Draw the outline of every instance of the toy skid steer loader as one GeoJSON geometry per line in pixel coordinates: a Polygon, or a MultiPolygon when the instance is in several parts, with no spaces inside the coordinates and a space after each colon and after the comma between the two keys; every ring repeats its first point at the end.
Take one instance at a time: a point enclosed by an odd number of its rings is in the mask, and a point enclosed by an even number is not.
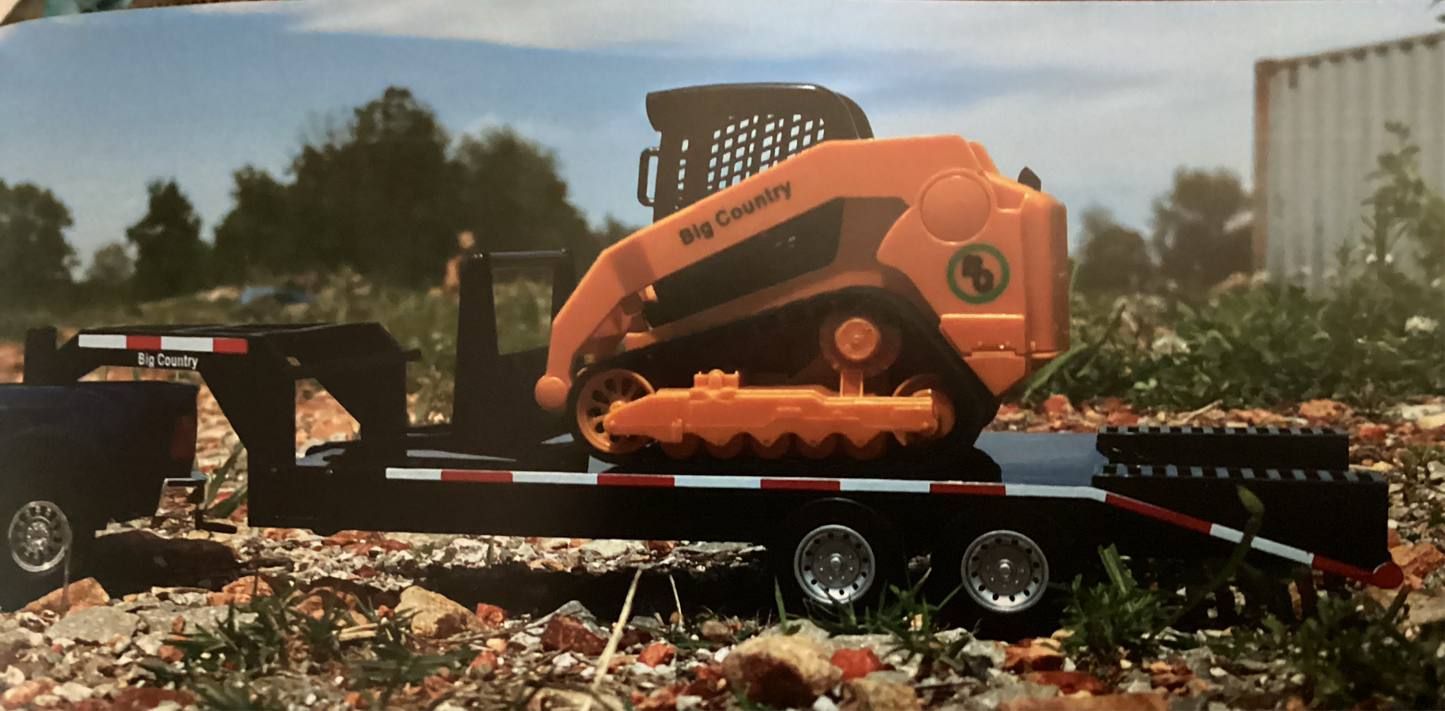
{"type": "Polygon", "coordinates": [[[968,448],[998,410],[998,395],[1068,347],[1066,210],[1026,167],[1017,181],[1001,175],[982,146],[954,135],[877,139],[854,101],[818,86],[798,83],[694,86],[649,94],[646,108],[661,145],[642,151],[638,198],[654,209],[654,222],[603,251],[553,320],[545,372],[534,387],[539,406],[575,421],[573,433],[601,458],[615,462],[657,451],[671,458],[878,458],[912,450],[968,448]],[[654,161],[656,179],[649,197],[648,176],[654,161]]]}

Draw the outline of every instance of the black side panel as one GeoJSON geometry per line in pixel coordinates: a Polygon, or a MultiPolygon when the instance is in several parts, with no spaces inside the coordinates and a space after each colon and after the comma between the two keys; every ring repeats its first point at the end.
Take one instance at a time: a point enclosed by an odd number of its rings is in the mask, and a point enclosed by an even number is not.
{"type": "MultiPolygon", "coordinates": [[[[635,486],[586,486],[385,480],[382,472],[370,467],[341,468],[335,474],[348,484],[311,504],[307,511],[317,519],[267,522],[267,526],[305,524],[318,530],[367,530],[602,538],[768,542],[778,523],[799,507],[816,500],[843,497],[869,506],[895,524],[918,553],[937,543],[937,533],[962,511],[1008,505],[1003,498],[814,490],[705,489],[635,486]]],[[[299,492],[325,484],[328,474],[315,467],[293,467],[279,488],[299,492]]],[[[1038,502],[1033,508],[1041,515],[1052,510],[1057,502],[1038,502]]]]}
{"type": "Polygon", "coordinates": [[[25,347],[25,368],[23,374],[23,381],[28,384],[46,384],[59,381],[59,377],[55,372],[58,368],[56,354],[57,350],[57,329],[50,326],[30,328],[27,332],[25,347]]]}
{"type": "Polygon", "coordinates": [[[1211,468],[1112,464],[1093,478],[1094,486],[1238,530],[1244,526],[1248,518],[1235,489],[1242,484],[1262,500],[1265,512],[1260,536],[1369,570],[1390,559],[1387,547],[1388,487],[1376,472],[1343,471],[1211,468]]]}
{"type": "Polygon", "coordinates": [[[645,303],[645,317],[654,327],[680,319],[827,266],[837,257],[845,201],[839,197],[656,281],[653,286],[658,301],[645,303]]]}
{"type": "Polygon", "coordinates": [[[1183,467],[1251,467],[1257,469],[1312,469],[1343,470],[1348,468],[1348,434],[1323,428],[1253,428],[1141,427],[1104,427],[1099,431],[1096,448],[1112,462],[1123,464],[1168,464],[1183,467]]]}
{"type": "Polygon", "coordinates": [[[824,140],[872,138],[871,130],[859,106],[845,97],[820,86],[805,84],[759,83],[696,86],[652,93],[647,96],[647,111],[653,127],[661,133],[653,207],[655,221],[660,219],[824,140]]]}
{"type": "Polygon", "coordinates": [[[506,455],[515,454],[568,431],[564,420],[539,408],[533,394],[535,383],[545,370],[547,351],[546,347],[499,354],[493,283],[494,265],[551,266],[553,270],[552,316],[562,307],[574,286],[571,257],[565,252],[479,254],[462,264],[452,429],[455,447],[460,451],[506,455]]]}

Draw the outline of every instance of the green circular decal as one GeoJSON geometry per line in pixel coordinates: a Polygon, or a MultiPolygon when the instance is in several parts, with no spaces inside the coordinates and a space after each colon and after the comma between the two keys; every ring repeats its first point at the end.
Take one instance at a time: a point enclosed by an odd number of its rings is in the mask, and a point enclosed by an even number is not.
{"type": "Polygon", "coordinates": [[[947,282],[953,293],[963,301],[974,304],[988,303],[998,297],[1007,286],[1010,273],[1007,261],[998,249],[989,244],[976,243],[964,245],[949,260],[947,271],[947,282]]]}

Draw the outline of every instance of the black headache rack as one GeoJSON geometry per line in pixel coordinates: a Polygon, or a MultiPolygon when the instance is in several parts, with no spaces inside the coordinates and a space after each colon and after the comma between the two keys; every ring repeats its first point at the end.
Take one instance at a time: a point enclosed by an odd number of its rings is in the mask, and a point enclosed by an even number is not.
{"type": "Polygon", "coordinates": [[[519,459],[534,459],[556,463],[558,458],[586,468],[586,457],[584,449],[579,462],[576,455],[565,453],[571,443],[547,444],[571,432],[566,419],[544,411],[535,402],[534,385],[545,372],[548,349],[544,346],[507,353],[500,352],[493,276],[498,270],[544,268],[551,270],[552,287],[550,317],[554,318],[575,287],[575,267],[568,250],[540,251],[484,253],[468,258],[461,267],[453,414],[449,432],[451,450],[519,459]]]}
{"type": "MultiPolygon", "coordinates": [[[[1248,518],[1235,488],[1247,488],[1264,503],[1263,527],[1258,536],[1328,555],[1346,563],[1368,568],[1389,557],[1386,540],[1389,486],[1377,472],[1349,469],[1347,433],[1323,428],[1291,428],[1103,427],[1098,433],[1096,447],[1109,461],[1094,474],[1093,486],[1193,517],[1242,530],[1248,518]],[[1379,534],[1362,536],[1361,531],[1373,531],[1379,534]]],[[[1177,544],[1168,535],[1154,541],[1160,549],[1177,544]]]]}

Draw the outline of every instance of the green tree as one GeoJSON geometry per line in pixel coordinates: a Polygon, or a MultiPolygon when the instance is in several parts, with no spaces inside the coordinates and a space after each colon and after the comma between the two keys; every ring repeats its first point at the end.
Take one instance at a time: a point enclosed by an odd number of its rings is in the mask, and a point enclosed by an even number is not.
{"type": "Polygon", "coordinates": [[[1075,277],[1076,288],[1082,292],[1103,293],[1133,293],[1145,290],[1153,280],[1155,268],[1150,256],[1146,240],[1139,232],[1118,223],[1105,207],[1089,207],[1082,212],[1082,255],[1075,277]]]}
{"type": "Polygon", "coordinates": [[[605,218],[600,228],[593,233],[589,243],[573,248],[579,262],[580,268],[584,269],[594,261],[601,250],[616,243],[640,229],[639,226],[622,222],[609,213],[605,218]]]}
{"type": "Polygon", "coordinates": [[[388,87],[381,96],[352,110],[349,119],[313,136],[293,158],[289,170],[292,179],[288,184],[250,165],[233,174],[235,205],[216,228],[217,274],[231,283],[254,276],[350,266],[371,279],[406,286],[435,284],[454,248],[460,194],[457,169],[449,154],[450,137],[431,109],[416,99],[407,88],[388,87]]]}
{"type": "Polygon", "coordinates": [[[480,136],[463,136],[457,148],[456,159],[461,175],[461,222],[476,236],[478,249],[482,251],[505,251],[567,248],[573,250],[580,268],[590,263],[607,243],[608,233],[628,229],[609,216],[602,233],[593,234],[582,212],[568,200],[568,187],[558,173],[556,155],[506,128],[490,131],[480,136]]]}
{"type": "Polygon", "coordinates": [[[563,248],[589,231],[586,222],[579,210],[566,201],[568,187],[557,174],[555,157],[522,138],[508,128],[491,131],[479,137],[463,136],[458,147],[457,159],[462,171],[463,220],[475,234],[479,249],[486,251],[563,248]]]}
{"type": "Polygon", "coordinates": [[[149,199],[147,215],[126,230],[126,239],[136,247],[134,282],[136,296],[144,301],[189,293],[207,286],[208,245],[200,239],[200,219],[195,214],[191,203],[173,180],[154,180],[147,185],[149,199]]]}
{"type": "Polygon", "coordinates": [[[216,278],[225,283],[241,283],[254,277],[288,272],[304,266],[318,266],[316,255],[301,255],[306,243],[297,239],[291,228],[289,188],[267,172],[248,165],[233,173],[234,187],[232,193],[235,205],[215,228],[214,266],[216,278]]]}
{"type": "Polygon", "coordinates": [[[566,248],[574,251],[579,269],[588,266],[602,248],[634,230],[610,217],[594,233],[581,211],[568,198],[568,187],[560,176],[555,155],[507,128],[462,137],[454,143],[431,109],[404,88],[393,86],[326,130],[315,132],[293,159],[288,183],[250,165],[234,173],[234,206],[216,228],[216,273],[230,283],[253,277],[350,266],[370,279],[410,287],[426,287],[441,281],[458,232],[472,231],[479,251],[526,250],[566,248]]]}
{"type": "Polygon", "coordinates": [[[29,183],[7,184],[0,180],[0,304],[32,304],[62,296],[72,283],[71,270],[78,262],[75,252],[63,233],[74,223],[68,207],[50,191],[29,183]]]}
{"type": "Polygon", "coordinates": [[[1175,171],[1173,189],[1153,202],[1154,221],[1152,243],[1159,260],[1159,274],[1187,292],[1201,292],[1235,273],[1251,269],[1251,226],[1245,218],[1250,205],[1250,197],[1232,171],[1221,169],[1213,171],[1182,168],[1175,171]]]}
{"type": "Polygon", "coordinates": [[[376,280],[411,286],[431,285],[440,278],[445,261],[454,251],[458,194],[455,170],[448,156],[449,136],[432,111],[401,87],[388,87],[382,96],[354,110],[352,119],[343,129],[333,130],[321,145],[306,145],[291,164],[295,180],[290,189],[293,250],[299,264],[326,267],[348,265],[376,280]]]}
{"type": "Polygon", "coordinates": [[[85,281],[94,286],[113,291],[119,291],[126,286],[134,273],[134,263],[123,244],[112,242],[100,248],[94,255],[85,275],[85,281]]]}

